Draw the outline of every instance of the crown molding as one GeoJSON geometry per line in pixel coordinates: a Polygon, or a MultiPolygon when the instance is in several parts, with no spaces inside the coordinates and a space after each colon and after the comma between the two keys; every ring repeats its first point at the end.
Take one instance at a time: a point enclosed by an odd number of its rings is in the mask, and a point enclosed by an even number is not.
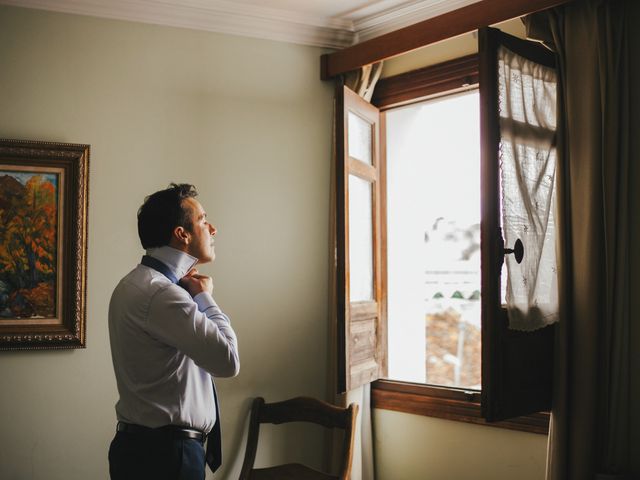
{"type": "MultiPolygon", "coordinates": [[[[382,11],[375,5],[352,11],[342,17],[324,17],[262,6],[250,5],[229,0],[0,0],[0,4],[66,13],[200,30],[336,49],[341,49],[354,44],[470,4],[479,0],[416,0],[393,6],[396,2],[389,2],[392,6],[382,11]]],[[[377,2],[384,8],[385,2],[377,2]]]]}
{"type": "Polygon", "coordinates": [[[374,38],[385,34],[466,6],[475,3],[480,0],[415,0],[385,11],[368,15],[361,15],[360,19],[354,21],[354,27],[355,35],[354,44],[374,38]]]}
{"type": "Polygon", "coordinates": [[[339,49],[352,45],[355,35],[352,29],[353,22],[339,19],[327,19],[275,9],[234,3],[222,0],[196,1],[116,0],[0,0],[0,4],[66,13],[186,28],[279,41],[339,49]]]}

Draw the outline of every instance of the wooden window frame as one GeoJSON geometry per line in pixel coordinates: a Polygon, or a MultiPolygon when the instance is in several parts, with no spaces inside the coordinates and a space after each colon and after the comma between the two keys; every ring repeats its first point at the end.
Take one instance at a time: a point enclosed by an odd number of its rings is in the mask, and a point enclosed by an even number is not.
{"type": "Polygon", "coordinates": [[[371,103],[382,111],[413,103],[417,103],[435,97],[456,92],[478,88],[479,78],[479,58],[477,54],[472,54],[431,66],[386,78],[380,80],[376,85],[371,103]]]}
{"type": "Polygon", "coordinates": [[[437,42],[504,21],[567,3],[572,0],[480,0],[471,4],[443,14],[334,52],[322,55],[320,63],[320,75],[322,80],[326,80],[370,64],[406,53],[437,42]]]}
{"type": "Polygon", "coordinates": [[[376,380],[386,375],[386,304],[384,294],[384,274],[382,241],[384,200],[381,196],[381,149],[385,146],[380,144],[380,112],[345,85],[338,84],[336,92],[336,111],[342,113],[336,116],[336,150],[337,280],[337,309],[338,353],[337,391],[341,393],[376,380]],[[372,234],[373,299],[364,301],[351,301],[350,282],[350,243],[349,232],[350,211],[349,198],[350,194],[349,179],[351,175],[368,182],[372,190],[371,208],[372,234]],[[353,113],[371,126],[371,165],[349,155],[349,113],[353,113]]]}
{"type": "Polygon", "coordinates": [[[482,418],[480,400],[481,392],[449,387],[443,387],[388,380],[378,380],[372,384],[372,408],[376,408],[475,424],[547,435],[549,423],[549,412],[541,412],[498,422],[488,422],[482,418]]]}
{"type": "MultiPolygon", "coordinates": [[[[504,421],[488,423],[484,420],[481,411],[481,391],[457,388],[436,386],[391,380],[378,380],[372,384],[372,408],[377,408],[495,427],[547,435],[550,416],[548,412],[541,412],[504,421]]],[[[386,121],[384,111],[394,108],[465,90],[478,89],[479,69],[478,55],[474,54],[380,80],[377,86],[371,103],[381,110],[381,124],[385,129],[386,121]]],[[[382,150],[382,172],[386,173],[386,152],[382,150]]],[[[381,132],[381,144],[384,148],[386,141],[386,130],[381,132]]],[[[382,234],[383,241],[386,245],[386,235],[382,234]]]]}

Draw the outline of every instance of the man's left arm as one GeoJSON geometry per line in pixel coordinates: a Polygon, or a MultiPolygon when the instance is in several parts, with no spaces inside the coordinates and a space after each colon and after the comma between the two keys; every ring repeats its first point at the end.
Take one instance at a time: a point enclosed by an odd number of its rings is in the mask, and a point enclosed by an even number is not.
{"type": "Polygon", "coordinates": [[[198,310],[217,326],[219,334],[229,346],[226,357],[218,364],[216,376],[232,377],[238,374],[240,365],[238,352],[237,337],[230,323],[230,319],[222,311],[216,303],[211,294],[207,292],[202,292],[193,297],[198,307],[198,310]],[[229,367],[225,371],[221,372],[219,367],[220,363],[229,367]]]}
{"type": "Polygon", "coordinates": [[[157,339],[176,348],[188,356],[200,367],[212,375],[220,377],[233,377],[239,372],[239,360],[237,339],[228,317],[220,309],[209,292],[199,292],[194,299],[188,291],[175,285],[170,285],[156,293],[150,303],[146,326],[147,331],[157,339]]]}

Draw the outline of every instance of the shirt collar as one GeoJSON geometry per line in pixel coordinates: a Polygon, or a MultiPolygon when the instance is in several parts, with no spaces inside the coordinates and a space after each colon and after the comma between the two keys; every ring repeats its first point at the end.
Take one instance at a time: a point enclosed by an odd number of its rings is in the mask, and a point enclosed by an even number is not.
{"type": "Polygon", "coordinates": [[[184,252],[169,246],[163,246],[161,247],[151,248],[146,250],[146,254],[162,262],[169,267],[178,280],[183,277],[197,264],[198,259],[184,252]]]}

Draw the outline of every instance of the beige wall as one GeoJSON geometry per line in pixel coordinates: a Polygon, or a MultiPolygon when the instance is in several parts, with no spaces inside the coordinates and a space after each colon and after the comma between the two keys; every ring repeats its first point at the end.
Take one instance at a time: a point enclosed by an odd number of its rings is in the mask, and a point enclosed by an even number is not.
{"type": "MultiPolygon", "coordinates": [[[[427,66],[432,65],[475,53],[478,51],[477,42],[477,36],[475,32],[471,32],[466,34],[451,38],[413,51],[388,60],[384,62],[383,67],[382,78],[400,74],[427,66]]],[[[524,38],[525,34],[525,30],[522,22],[518,18],[497,24],[493,26],[507,33],[524,38]]]]}
{"type": "Polygon", "coordinates": [[[545,473],[546,436],[439,419],[399,413],[392,411],[375,410],[375,435],[376,467],[379,480],[419,480],[423,479],[446,480],[544,480],[545,473]]]}
{"type": "MultiPolygon", "coordinates": [[[[0,138],[18,138],[91,144],[88,279],[87,350],[0,353],[0,478],[4,480],[99,480],[107,478],[107,448],[114,431],[114,406],[117,396],[108,343],[107,312],[109,296],[118,279],[136,264],[142,253],[136,234],[135,213],[145,195],[174,181],[194,182],[201,190],[201,199],[218,231],[216,264],[201,269],[214,277],[215,297],[231,317],[239,338],[242,365],[240,377],[218,381],[222,404],[226,469],[216,478],[233,478],[247,411],[251,398],[260,394],[273,401],[300,394],[326,396],[328,186],[331,133],[332,87],[319,81],[319,49],[188,30],[0,7],[0,138]]],[[[285,440],[273,441],[263,457],[278,458],[285,440]]],[[[299,455],[319,463],[319,447],[303,449],[299,455]]]]}

